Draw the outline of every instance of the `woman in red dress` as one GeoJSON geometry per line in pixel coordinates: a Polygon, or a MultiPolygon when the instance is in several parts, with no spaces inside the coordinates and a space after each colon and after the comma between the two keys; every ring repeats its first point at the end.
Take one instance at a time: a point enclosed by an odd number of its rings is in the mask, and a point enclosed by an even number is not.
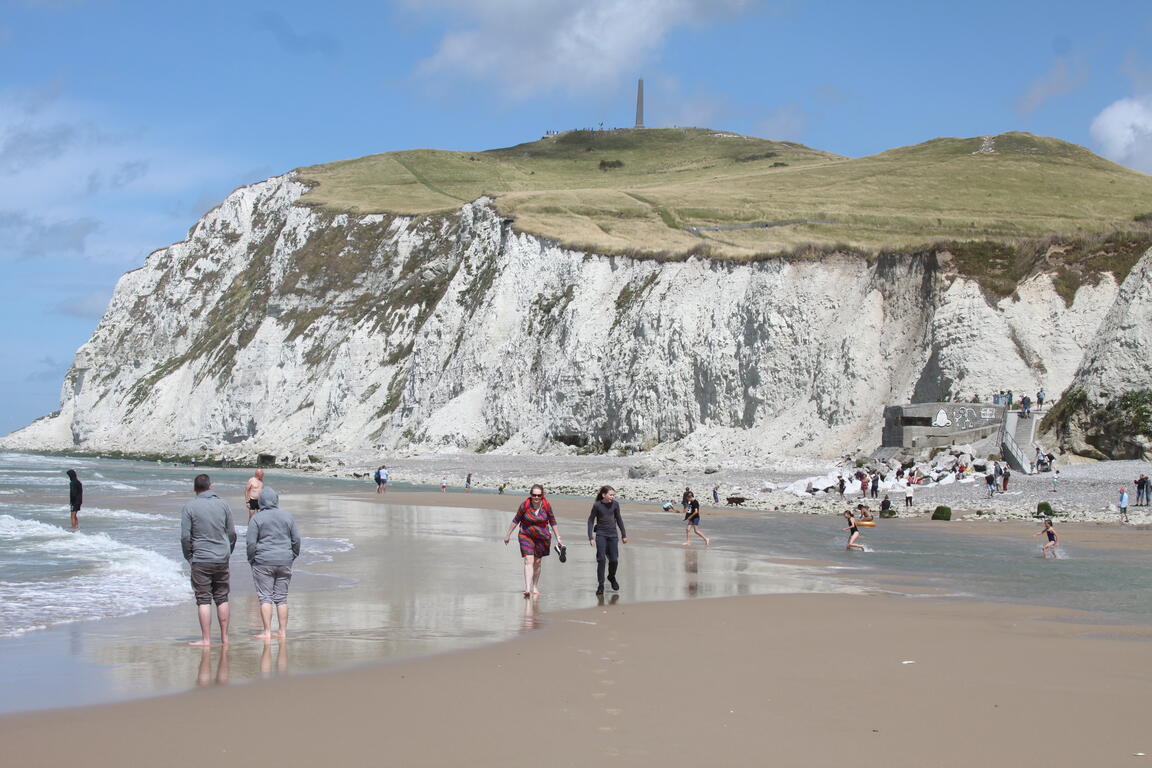
{"type": "Polygon", "coordinates": [[[543,487],[538,484],[532,486],[529,497],[520,506],[504,537],[504,543],[508,545],[513,530],[519,525],[518,541],[524,564],[524,599],[539,594],[538,586],[541,574],[542,558],[550,555],[551,543],[551,532],[555,532],[558,547],[563,545],[550,504],[545,497],[543,487]]]}

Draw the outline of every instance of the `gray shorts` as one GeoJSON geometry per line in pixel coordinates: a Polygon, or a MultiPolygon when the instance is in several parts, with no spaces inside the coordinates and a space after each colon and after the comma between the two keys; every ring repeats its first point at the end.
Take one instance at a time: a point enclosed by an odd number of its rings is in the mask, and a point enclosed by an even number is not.
{"type": "Polygon", "coordinates": [[[273,603],[277,605],[286,604],[289,584],[292,576],[292,567],[288,565],[251,565],[256,594],[260,603],[273,603]]]}

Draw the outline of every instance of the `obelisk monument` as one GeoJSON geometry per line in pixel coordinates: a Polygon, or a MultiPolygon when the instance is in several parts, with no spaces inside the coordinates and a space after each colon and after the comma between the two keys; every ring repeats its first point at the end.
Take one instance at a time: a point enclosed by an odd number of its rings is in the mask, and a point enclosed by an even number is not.
{"type": "Polygon", "coordinates": [[[644,129],[644,81],[641,77],[638,81],[636,107],[636,113],[634,129],[644,129]]]}

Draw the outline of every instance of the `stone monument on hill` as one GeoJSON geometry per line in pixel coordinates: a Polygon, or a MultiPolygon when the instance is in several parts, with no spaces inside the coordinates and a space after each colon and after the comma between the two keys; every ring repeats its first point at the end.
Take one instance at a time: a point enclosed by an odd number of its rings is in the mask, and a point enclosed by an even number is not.
{"type": "Polygon", "coordinates": [[[636,109],[636,113],[634,129],[644,129],[644,79],[638,79],[636,109]]]}

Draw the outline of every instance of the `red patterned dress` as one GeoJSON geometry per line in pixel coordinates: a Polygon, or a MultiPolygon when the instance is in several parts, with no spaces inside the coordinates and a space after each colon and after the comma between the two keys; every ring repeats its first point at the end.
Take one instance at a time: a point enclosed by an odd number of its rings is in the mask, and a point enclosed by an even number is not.
{"type": "Polygon", "coordinates": [[[551,532],[548,526],[556,526],[556,521],[547,498],[543,499],[539,509],[534,509],[529,498],[522,503],[512,523],[519,524],[518,542],[522,556],[544,557],[550,555],[551,543],[551,532]]]}

